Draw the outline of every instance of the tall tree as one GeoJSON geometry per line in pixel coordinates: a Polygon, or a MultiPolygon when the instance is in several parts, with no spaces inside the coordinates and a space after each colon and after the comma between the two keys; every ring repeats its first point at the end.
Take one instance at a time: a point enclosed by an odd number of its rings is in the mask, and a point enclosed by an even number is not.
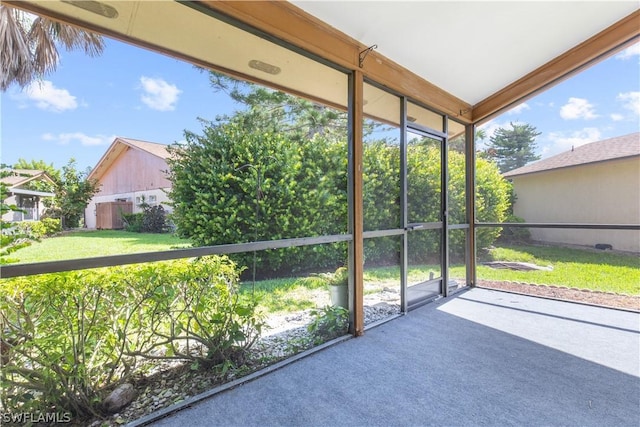
{"type": "Polygon", "coordinates": [[[19,158],[17,162],[13,166],[14,169],[37,170],[41,170],[46,172],[51,178],[55,180],[59,180],[60,176],[60,170],[56,169],[53,163],[48,163],[43,160],[37,160],[33,159],[29,161],[23,158],[19,158]]]}
{"type": "Polygon", "coordinates": [[[11,84],[15,83],[23,87],[55,70],[59,61],[58,43],[68,50],[81,49],[90,56],[100,55],[104,49],[104,41],[100,35],[54,21],[44,17],[35,16],[7,5],[0,5],[0,90],[5,91],[11,84]]]}
{"type": "Polygon", "coordinates": [[[98,190],[100,185],[96,181],[88,179],[89,170],[78,172],[75,159],[70,159],[66,166],[62,167],[62,172],[60,180],[57,185],[54,206],[49,209],[48,214],[54,217],[60,217],[63,228],[75,228],[80,226],[80,221],[83,217],[85,209],[89,201],[98,190]]]}
{"type": "Polygon", "coordinates": [[[13,166],[14,169],[34,170],[40,170],[46,172],[49,177],[53,180],[55,184],[51,184],[47,182],[37,181],[33,181],[29,183],[34,190],[51,192],[55,192],[55,187],[60,181],[61,177],[61,173],[59,169],[56,169],[53,163],[47,163],[43,160],[33,160],[28,161],[20,157],[17,162],[13,166]]]}
{"type": "Polygon", "coordinates": [[[488,158],[495,161],[498,166],[501,173],[509,171],[523,166],[533,161],[540,159],[540,156],[535,153],[537,146],[535,142],[536,137],[541,134],[535,127],[529,124],[521,124],[510,122],[511,129],[505,128],[498,128],[491,137],[486,151],[488,158]]]}

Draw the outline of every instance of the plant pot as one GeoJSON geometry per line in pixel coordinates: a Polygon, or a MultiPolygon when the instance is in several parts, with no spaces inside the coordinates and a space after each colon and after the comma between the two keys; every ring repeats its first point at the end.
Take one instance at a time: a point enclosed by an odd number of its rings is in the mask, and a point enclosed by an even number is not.
{"type": "Polygon", "coordinates": [[[329,286],[331,301],[332,306],[339,306],[347,309],[349,308],[348,289],[347,285],[331,285],[329,286]]]}

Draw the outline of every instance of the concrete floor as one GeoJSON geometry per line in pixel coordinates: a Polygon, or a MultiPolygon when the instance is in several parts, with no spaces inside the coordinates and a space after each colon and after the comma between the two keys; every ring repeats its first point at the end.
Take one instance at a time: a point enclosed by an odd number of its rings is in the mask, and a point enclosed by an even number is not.
{"type": "Polygon", "coordinates": [[[640,426],[640,314],[480,289],[473,289],[421,307],[404,316],[367,331],[363,337],[340,343],[250,382],[219,394],[155,422],[154,426],[441,426],[640,426]]]}

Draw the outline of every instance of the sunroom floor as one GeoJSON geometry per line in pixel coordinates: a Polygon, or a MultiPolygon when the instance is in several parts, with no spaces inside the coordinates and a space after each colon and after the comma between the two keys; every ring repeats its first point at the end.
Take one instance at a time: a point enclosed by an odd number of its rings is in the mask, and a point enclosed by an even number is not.
{"type": "Polygon", "coordinates": [[[640,426],[640,314],[482,289],[472,289],[416,309],[408,314],[367,331],[363,337],[342,342],[252,381],[214,396],[153,423],[157,426],[405,426],[431,425],[452,426],[474,425],[493,426],[523,425],[606,426],[640,426]]]}

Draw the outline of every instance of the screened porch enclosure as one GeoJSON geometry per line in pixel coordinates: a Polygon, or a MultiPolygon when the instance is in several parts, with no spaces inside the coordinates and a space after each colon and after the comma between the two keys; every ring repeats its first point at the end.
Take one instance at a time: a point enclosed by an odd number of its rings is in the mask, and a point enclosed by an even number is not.
{"type": "MultiPolygon", "coordinates": [[[[241,238],[224,242],[223,246],[207,246],[182,252],[138,256],[134,259],[67,261],[54,265],[5,267],[5,277],[205,254],[247,252],[273,247],[298,249],[319,244],[349,242],[343,261],[333,260],[331,267],[346,265],[349,271],[349,304],[352,332],[357,335],[363,332],[363,303],[367,287],[364,271],[372,266],[395,266],[397,272],[389,289],[394,289],[402,311],[475,282],[475,240],[476,208],[474,124],[536,91],[543,83],[534,75],[472,105],[388,61],[373,48],[366,47],[310,15],[294,18],[295,6],[278,2],[245,3],[229,2],[165,2],[161,6],[145,2],[105,3],[102,9],[68,2],[32,2],[15,2],[15,6],[131,42],[246,81],[257,82],[335,111],[345,126],[334,137],[344,144],[341,149],[345,159],[342,182],[334,189],[346,196],[342,201],[340,226],[331,232],[325,227],[271,235],[257,231],[262,212],[260,179],[269,180],[267,160],[234,165],[237,172],[254,174],[257,181],[254,200],[246,203],[255,205],[253,231],[249,226],[241,238]],[[462,168],[462,179],[453,182],[451,171],[455,166],[458,177],[462,168]],[[451,262],[465,264],[452,275],[451,262]],[[390,165],[386,171],[374,170],[385,161],[390,165]],[[300,23],[297,28],[286,25],[287,20],[300,23]],[[215,49],[211,49],[207,40],[217,40],[215,49]],[[434,174],[425,182],[424,170],[434,174]],[[390,70],[401,70],[391,78],[390,70]]],[[[573,64],[563,55],[557,58],[565,67],[546,77],[550,83],[595,59],[631,43],[639,34],[633,23],[639,13],[627,4],[608,14],[618,13],[619,22],[601,32],[592,31],[591,40],[572,48],[573,64]]],[[[494,221],[485,221],[484,227],[499,227],[494,221]]],[[[328,11],[316,10],[321,17],[328,11]]]]}
{"type": "MultiPolygon", "coordinates": [[[[600,4],[589,14],[573,16],[562,5],[560,16],[550,16],[547,3],[533,15],[538,19],[547,15],[556,25],[575,17],[574,36],[560,39],[555,50],[538,43],[523,67],[508,67],[504,74],[479,73],[486,80],[471,79],[471,61],[457,62],[470,46],[452,31],[448,58],[414,48],[404,64],[402,55],[380,43],[380,49],[346,34],[350,23],[340,21],[337,10],[303,2],[135,1],[128,2],[6,1],[10,5],[75,26],[202,68],[211,81],[239,88],[247,107],[223,119],[206,118],[201,129],[185,129],[185,143],[175,144],[169,164],[177,231],[194,245],[188,248],[2,266],[2,280],[65,280],[77,273],[88,284],[101,282],[102,267],[116,267],[122,279],[108,282],[122,291],[111,311],[133,316],[129,307],[144,307],[150,295],[166,296],[165,265],[174,265],[184,276],[166,278],[168,284],[183,285],[189,271],[206,271],[192,282],[207,295],[209,279],[232,294],[234,314],[250,312],[265,317],[265,341],[255,340],[264,353],[257,366],[278,366],[282,358],[322,349],[331,343],[368,334],[367,330],[424,306],[438,307],[476,291],[483,305],[486,290],[470,289],[493,278],[482,257],[506,227],[640,230],[639,224],[514,224],[507,222],[507,195],[499,170],[476,152],[476,126],[549,86],[638,40],[638,6],[600,4]],[[310,341],[292,339],[282,351],[268,352],[284,325],[317,333],[310,341]],[[423,61],[419,67],[413,60],[424,55],[441,74],[442,87],[430,81],[423,61]],[[210,263],[217,265],[225,274],[209,274],[210,263]]],[[[252,316],[242,332],[228,342],[247,344],[254,335],[252,316]]],[[[176,303],[181,314],[190,313],[190,293],[176,303]]],[[[457,16],[441,2],[433,2],[435,12],[457,16]]],[[[425,320],[447,319],[433,307],[425,320]]],[[[169,329],[182,331],[184,322],[176,319],[169,329]]],[[[134,337],[160,326],[152,321],[134,337]]],[[[475,16],[479,11],[470,5],[462,16],[475,16]]],[[[510,37],[514,33],[496,31],[493,36],[510,37]]],[[[172,354],[182,350],[178,345],[165,351],[172,354]]],[[[197,304],[193,307],[206,312],[207,304],[197,304]]]]}

